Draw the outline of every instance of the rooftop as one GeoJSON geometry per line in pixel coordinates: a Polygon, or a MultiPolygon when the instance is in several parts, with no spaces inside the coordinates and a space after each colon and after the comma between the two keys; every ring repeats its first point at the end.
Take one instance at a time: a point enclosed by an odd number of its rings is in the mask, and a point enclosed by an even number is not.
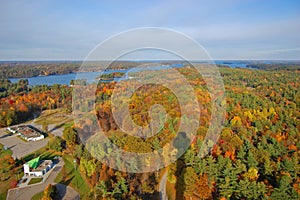
{"type": "Polygon", "coordinates": [[[37,171],[41,171],[45,169],[45,167],[46,169],[48,165],[51,165],[52,161],[50,160],[41,160],[39,163],[38,167],[31,171],[34,171],[32,172],[37,171]]]}
{"type": "Polygon", "coordinates": [[[40,133],[32,127],[28,125],[21,125],[17,127],[16,126],[17,131],[22,135],[27,138],[32,138],[41,136],[41,133],[40,133]]]}
{"type": "Polygon", "coordinates": [[[52,164],[52,161],[50,160],[40,160],[40,157],[36,157],[38,158],[35,158],[27,162],[27,163],[29,166],[29,167],[33,169],[32,172],[37,171],[41,171],[45,169],[46,167],[47,169],[47,166],[52,164]]]}

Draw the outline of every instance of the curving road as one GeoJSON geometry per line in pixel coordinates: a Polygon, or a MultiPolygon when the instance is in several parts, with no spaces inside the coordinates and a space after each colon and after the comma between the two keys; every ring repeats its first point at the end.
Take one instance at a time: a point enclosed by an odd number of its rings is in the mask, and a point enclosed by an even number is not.
{"type": "Polygon", "coordinates": [[[167,171],[166,171],[163,176],[159,185],[159,189],[160,197],[161,200],[168,200],[168,198],[166,192],[167,175],[167,171]]]}

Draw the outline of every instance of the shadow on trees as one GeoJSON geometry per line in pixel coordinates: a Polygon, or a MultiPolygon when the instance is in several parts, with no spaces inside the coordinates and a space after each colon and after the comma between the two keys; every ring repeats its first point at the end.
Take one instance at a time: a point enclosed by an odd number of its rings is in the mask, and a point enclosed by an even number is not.
{"type": "MultiPolygon", "coordinates": [[[[186,166],[186,164],[184,158],[184,153],[183,155],[179,155],[176,157],[179,157],[176,162],[176,169],[175,176],[179,179],[177,179],[175,187],[176,191],[176,200],[183,200],[184,198],[184,192],[186,188],[186,186],[184,180],[184,176],[183,172],[186,166]]],[[[188,147],[190,142],[188,136],[187,138],[187,134],[183,132],[180,132],[174,141],[173,144],[176,149],[178,149],[178,153],[182,152],[182,151],[186,150],[186,147],[188,147]]]]}

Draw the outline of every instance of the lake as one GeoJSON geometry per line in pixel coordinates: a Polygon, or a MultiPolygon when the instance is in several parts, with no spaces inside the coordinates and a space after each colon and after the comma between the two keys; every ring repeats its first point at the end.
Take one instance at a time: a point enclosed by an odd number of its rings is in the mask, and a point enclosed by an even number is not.
{"type": "MultiPolygon", "coordinates": [[[[70,81],[72,80],[79,79],[85,79],[90,83],[99,81],[97,79],[97,78],[100,74],[100,72],[82,72],[78,73],[59,75],[41,76],[26,78],[29,82],[29,85],[33,86],[38,85],[45,85],[43,84],[50,85],[59,84],[70,85],[70,81]]],[[[107,74],[115,72],[121,72],[125,73],[125,77],[123,78],[115,78],[114,81],[126,80],[128,77],[128,73],[133,72],[135,72],[147,70],[158,70],[167,69],[171,67],[174,68],[178,68],[183,67],[183,64],[177,64],[179,63],[168,66],[166,65],[154,66],[143,68],[136,68],[124,70],[125,69],[115,70],[107,70],[103,72],[103,74],[107,74]]],[[[249,62],[236,61],[216,61],[213,63],[217,64],[224,65],[228,66],[232,68],[247,68],[247,64],[249,64],[249,62]]],[[[16,82],[22,78],[10,78],[11,82],[16,82]]],[[[204,61],[205,62],[198,62],[201,63],[208,63],[204,61]]]]}
{"type": "MultiPolygon", "coordinates": [[[[29,81],[29,85],[33,86],[40,85],[50,85],[59,84],[70,85],[70,81],[72,80],[79,79],[85,79],[90,83],[96,82],[98,81],[97,77],[99,76],[101,72],[80,72],[78,73],[59,75],[41,76],[26,78],[29,81]]],[[[183,64],[174,64],[170,66],[163,65],[151,67],[127,69],[126,70],[122,69],[118,70],[107,70],[102,72],[103,74],[107,74],[115,72],[121,72],[125,73],[125,77],[123,78],[114,78],[114,81],[126,80],[128,77],[128,73],[141,71],[150,70],[158,70],[167,69],[171,67],[174,68],[178,68],[183,67],[183,64]]],[[[17,82],[22,78],[10,78],[11,82],[17,82]]],[[[108,81],[103,81],[106,82],[108,81]]]]}

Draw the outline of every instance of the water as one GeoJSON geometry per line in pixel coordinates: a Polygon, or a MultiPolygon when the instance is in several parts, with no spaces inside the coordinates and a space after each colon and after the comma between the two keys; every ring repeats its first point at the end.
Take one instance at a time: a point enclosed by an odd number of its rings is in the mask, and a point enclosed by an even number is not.
{"type": "Polygon", "coordinates": [[[247,65],[251,64],[249,63],[251,62],[243,61],[214,61],[214,63],[218,65],[222,65],[227,66],[231,68],[247,68],[247,65]]]}
{"type": "MultiPolygon", "coordinates": [[[[97,78],[100,74],[100,72],[81,72],[79,73],[60,75],[42,76],[26,78],[29,81],[29,85],[33,86],[38,85],[44,85],[42,84],[50,85],[59,84],[70,85],[70,81],[72,80],[79,79],[86,79],[88,83],[97,82],[98,80],[97,78]]],[[[178,64],[173,64],[169,66],[166,65],[154,66],[143,68],[135,68],[127,70],[123,69],[117,70],[107,70],[103,72],[103,74],[107,74],[115,72],[121,72],[125,73],[125,76],[121,78],[114,78],[114,82],[115,81],[125,80],[129,78],[128,74],[132,72],[135,72],[147,70],[158,70],[167,69],[171,67],[174,68],[178,68],[183,67],[183,64],[177,63],[178,64]]],[[[228,66],[231,68],[247,68],[247,65],[251,63],[244,61],[214,61],[215,64],[224,65],[228,66]]],[[[10,78],[11,82],[16,82],[21,79],[19,78],[10,78]]],[[[104,82],[108,82],[111,80],[101,80],[104,82]]],[[[201,63],[210,63],[208,62],[198,62],[201,63]]]]}
{"type": "MultiPolygon", "coordinates": [[[[77,74],[68,74],[64,75],[60,75],[42,76],[26,78],[29,82],[29,85],[35,86],[36,85],[42,85],[46,84],[47,85],[62,84],[69,85],[71,80],[75,79],[76,75],[77,74]]],[[[18,82],[19,79],[20,81],[20,78],[10,78],[10,81],[14,83],[14,82],[18,82]]]]}
{"type": "MultiPolygon", "coordinates": [[[[26,78],[29,82],[29,85],[33,86],[40,85],[50,85],[59,84],[70,85],[70,81],[72,80],[79,79],[86,79],[88,83],[96,82],[98,81],[97,77],[99,76],[101,72],[82,72],[78,73],[69,74],[61,75],[41,76],[26,78]]],[[[159,70],[166,69],[171,68],[169,67],[176,68],[183,67],[183,64],[174,64],[170,66],[163,65],[146,68],[135,68],[128,70],[121,69],[119,70],[107,70],[102,72],[103,74],[107,74],[115,72],[121,72],[125,73],[125,77],[119,78],[114,78],[114,82],[115,81],[125,80],[129,78],[131,72],[135,72],[147,70],[159,70]]],[[[21,78],[10,78],[10,81],[14,83],[14,82],[18,82],[21,78]]],[[[105,81],[102,82],[109,82],[109,80],[105,81]]]]}

